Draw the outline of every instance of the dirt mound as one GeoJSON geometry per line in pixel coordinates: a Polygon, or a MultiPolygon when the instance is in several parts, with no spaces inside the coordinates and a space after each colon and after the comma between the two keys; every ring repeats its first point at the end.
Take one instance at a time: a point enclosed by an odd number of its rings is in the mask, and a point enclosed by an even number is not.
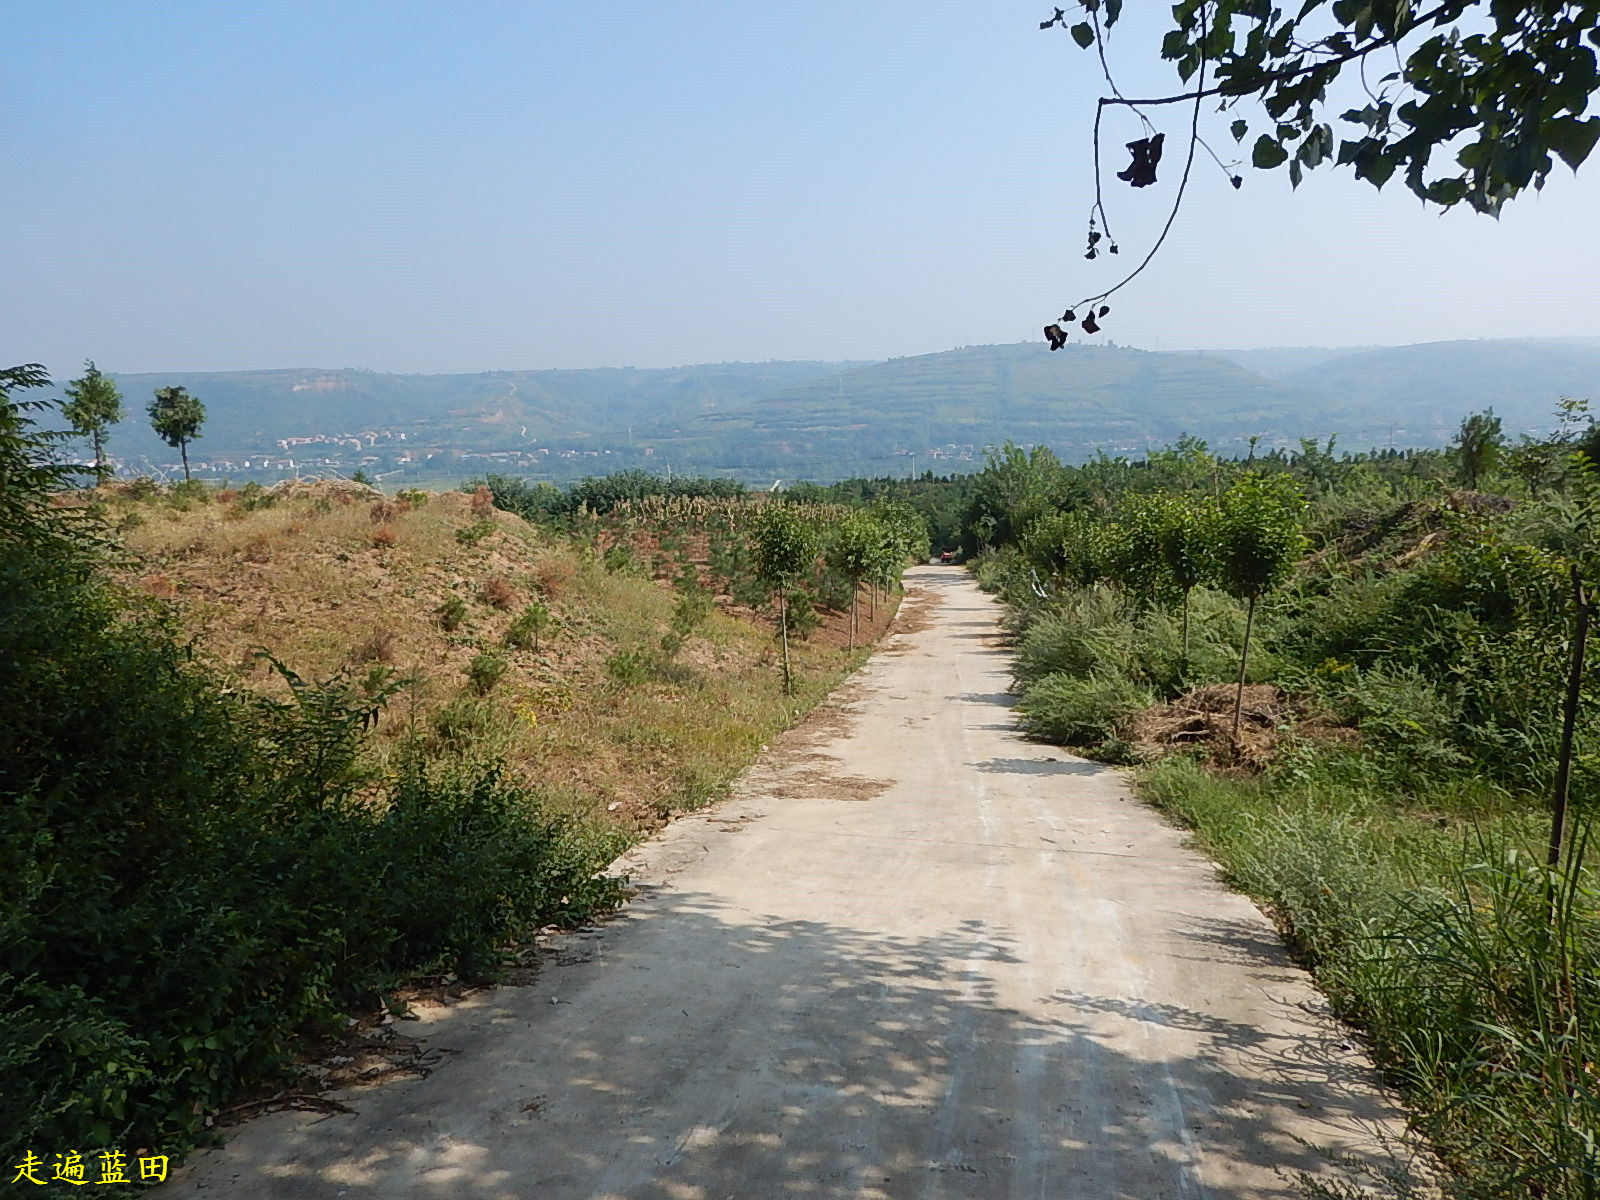
{"type": "Polygon", "coordinates": [[[286,479],[270,486],[266,491],[279,499],[332,499],[342,495],[348,495],[358,499],[372,499],[381,498],[382,492],[371,485],[339,477],[324,478],[304,478],[286,479]]]}
{"type": "Polygon", "coordinates": [[[1218,684],[1196,689],[1167,704],[1146,709],[1132,719],[1129,739],[1140,757],[1149,760],[1200,747],[1213,760],[1256,769],[1263,767],[1271,758],[1281,732],[1295,716],[1292,705],[1277,687],[1263,684],[1247,685],[1244,690],[1237,745],[1231,733],[1236,690],[1234,685],[1218,684]]]}

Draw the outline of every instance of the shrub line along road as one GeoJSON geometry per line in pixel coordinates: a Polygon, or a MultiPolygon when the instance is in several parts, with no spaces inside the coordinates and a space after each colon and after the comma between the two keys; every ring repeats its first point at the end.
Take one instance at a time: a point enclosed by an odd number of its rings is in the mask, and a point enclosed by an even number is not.
{"type": "Polygon", "coordinates": [[[450,1053],[431,1076],[339,1094],[355,1114],[272,1113],[238,1129],[223,1150],[200,1152],[164,1194],[267,1197],[738,1200],[851,1197],[1248,1200],[1295,1195],[1292,1173],[1322,1165],[1306,1143],[1374,1156],[1374,1133],[1399,1137],[1401,1115],[1265,919],[1156,815],[1133,800],[1117,772],[1018,738],[1008,714],[1008,659],[995,638],[999,608],[960,571],[931,566],[910,571],[901,629],[832,701],[765,755],[723,805],[680,821],[624,858],[642,891],[624,914],[597,930],[562,937],[534,985],[492,989],[410,1027],[450,1053]]]}

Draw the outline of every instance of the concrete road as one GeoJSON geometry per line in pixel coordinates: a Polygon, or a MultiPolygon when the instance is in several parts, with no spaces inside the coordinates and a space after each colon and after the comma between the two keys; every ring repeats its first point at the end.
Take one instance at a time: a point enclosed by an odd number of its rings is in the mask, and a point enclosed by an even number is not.
{"type": "Polygon", "coordinates": [[[675,825],[624,860],[644,890],[623,916],[590,933],[564,937],[535,985],[483,992],[421,1027],[433,1045],[453,1051],[430,1077],[340,1094],[354,1115],[272,1114],[240,1127],[223,1150],[201,1153],[165,1191],[174,1196],[728,1200],[920,1197],[1251,1200],[1295,1195],[1292,1173],[1323,1169],[1310,1144],[1367,1155],[1376,1131],[1398,1135],[1401,1120],[1364,1059],[1251,903],[1227,891],[1179,833],[1132,799],[1118,774],[1012,733],[1007,657],[994,638],[999,610],[956,568],[913,570],[903,628],[812,721],[771,749],[726,803],[675,825]]]}

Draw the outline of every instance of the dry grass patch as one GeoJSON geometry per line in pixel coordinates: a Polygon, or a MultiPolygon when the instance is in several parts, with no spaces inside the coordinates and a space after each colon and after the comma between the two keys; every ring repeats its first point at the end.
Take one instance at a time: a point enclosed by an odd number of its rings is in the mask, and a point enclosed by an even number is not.
{"type": "Polygon", "coordinates": [[[570,589],[575,571],[573,563],[567,558],[552,554],[542,554],[536,560],[530,574],[530,586],[547,600],[559,600],[570,589]]]}
{"type": "Polygon", "coordinates": [[[479,590],[479,597],[482,602],[492,608],[503,610],[509,610],[514,606],[518,597],[516,590],[507,580],[498,576],[492,576],[484,581],[479,590]]]}
{"type": "MultiPolygon", "coordinates": [[[[383,665],[411,681],[379,723],[370,745],[380,762],[417,734],[439,755],[500,755],[513,775],[569,809],[595,814],[633,831],[653,828],[674,813],[704,804],[865,655],[849,655],[827,635],[795,646],[799,693],[783,695],[769,620],[749,612],[713,611],[673,656],[660,652],[678,597],[666,583],[604,570],[597,554],[494,509],[483,515],[475,496],[443,492],[405,510],[360,485],[337,484],[273,488],[277,503],[224,516],[224,505],[195,505],[180,513],[158,500],[129,504],[144,520],[123,535],[143,561],[128,579],[149,594],[173,601],[203,652],[241,684],[281,697],[288,686],[256,656],[264,649],[308,680],[383,665]],[[506,637],[528,597],[538,595],[552,618],[537,640],[506,637]],[[605,667],[618,654],[631,655],[646,668],[637,682],[619,685],[605,667]],[[491,522],[495,534],[467,546],[456,532],[479,521],[491,522]],[[402,536],[376,554],[372,539],[402,521],[402,536]],[[487,689],[482,658],[502,659],[505,669],[487,689]],[[252,560],[245,549],[253,543],[270,546],[270,560],[252,560]]],[[[880,627],[887,624],[894,606],[880,606],[880,627]]]]}

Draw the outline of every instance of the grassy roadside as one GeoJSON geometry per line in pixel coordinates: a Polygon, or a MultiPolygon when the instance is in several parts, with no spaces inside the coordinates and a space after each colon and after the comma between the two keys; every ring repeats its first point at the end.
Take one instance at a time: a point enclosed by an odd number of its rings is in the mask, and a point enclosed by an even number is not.
{"type": "Polygon", "coordinates": [[[1014,536],[974,564],[980,582],[1004,598],[1017,644],[1014,675],[1020,721],[1030,734],[1111,762],[1138,764],[1142,794],[1189,825],[1233,882],[1272,914],[1344,1016],[1366,1031],[1378,1062],[1404,1090],[1417,1128],[1438,1151],[1448,1196],[1592,1199],[1600,1190],[1600,899],[1587,845],[1600,770],[1595,659],[1574,679],[1570,657],[1582,598],[1573,581],[1593,576],[1599,474],[1559,437],[1546,448],[1559,471],[1542,491],[1529,485],[1522,497],[1435,486],[1428,496],[1389,459],[1331,458],[1314,446],[1274,462],[1221,464],[1193,447],[1133,465],[1105,461],[1077,470],[1012,462],[1057,499],[1001,510],[1014,536]],[[1575,819],[1558,870],[1545,868],[1566,687],[1578,697],[1569,775],[1575,819]],[[1260,525],[1261,506],[1227,502],[1270,487],[1283,497],[1278,515],[1260,525]]]}
{"type": "MultiPolygon", "coordinates": [[[[1443,1184],[1451,1197],[1591,1197],[1600,1193],[1594,1151],[1600,1104],[1595,1001],[1600,999],[1600,932],[1591,871],[1581,871],[1552,897],[1542,851],[1549,816],[1490,788],[1455,787],[1411,796],[1336,781],[1324,775],[1241,777],[1210,772],[1189,758],[1172,758],[1136,772],[1138,794],[1194,831],[1197,846],[1215,858],[1230,883],[1259,902],[1274,918],[1341,1014],[1365,1031],[1377,1062],[1406,1095],[1417,1129],[1438,1149],[1449,1170],[1443,1184]]],[[[1391,1181],[1392,1195],[1429,1194],[1391,1181]]]]}

